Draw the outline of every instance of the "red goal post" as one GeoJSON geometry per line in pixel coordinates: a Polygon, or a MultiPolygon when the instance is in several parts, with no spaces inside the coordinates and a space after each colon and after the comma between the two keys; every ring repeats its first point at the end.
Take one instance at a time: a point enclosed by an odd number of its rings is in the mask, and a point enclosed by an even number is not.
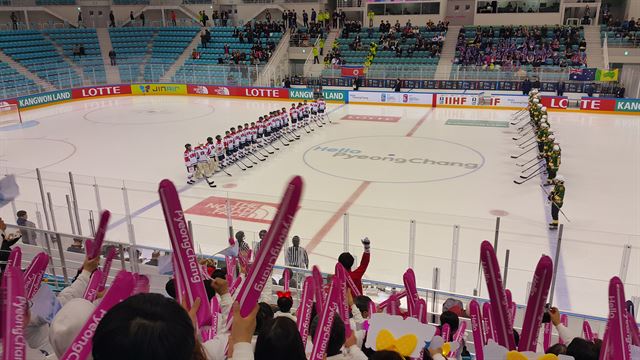
{"type": "Polygon", "coordinates": [[[0,101],[0,127],[9,125],[18,124],[22,124],[22,119],[20,111],[18,105],[14,103],[10,103],[5,101],[0,101]]]}

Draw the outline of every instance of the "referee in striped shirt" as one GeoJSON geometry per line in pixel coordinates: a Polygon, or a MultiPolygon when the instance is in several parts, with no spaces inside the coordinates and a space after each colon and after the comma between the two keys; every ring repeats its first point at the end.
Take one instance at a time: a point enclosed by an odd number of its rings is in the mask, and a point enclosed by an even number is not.
{"type": "Polygon", "coordinates": [[[308,269],[309,264],[308,257],[306,250],[300,246],[300,239],[298,236],[294,236],[292,239],[293,246],[289,247],[285,255],[285,265],[287,266],[308,269]]]}

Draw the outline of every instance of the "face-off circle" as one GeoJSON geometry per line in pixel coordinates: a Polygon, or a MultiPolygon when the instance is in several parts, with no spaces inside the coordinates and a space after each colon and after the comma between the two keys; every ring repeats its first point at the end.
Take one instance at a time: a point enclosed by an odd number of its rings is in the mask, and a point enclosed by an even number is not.
{"type": "Polygon", "coordinates": [[[316,145],[308,149],[304,154],[303,159],[308,166],[321,173],[341,178],[364,181],[387,183],[407,183],[432,182],[452,179],[471,174],[481,168],[484,164],[485,160],[482,154],[476,150],[464,145],[435,138],[390,136],[369,136],[338,139],[316,145]]]}

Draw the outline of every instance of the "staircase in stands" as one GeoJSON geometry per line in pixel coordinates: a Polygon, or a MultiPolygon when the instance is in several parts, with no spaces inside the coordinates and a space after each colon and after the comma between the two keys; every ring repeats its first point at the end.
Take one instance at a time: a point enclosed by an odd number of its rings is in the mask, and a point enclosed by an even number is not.
{"type": "Polygon", "coordinates": [[[443,46],[437,68],[435,74],[435,79],[444,80],[448,80],[450,76],[453,65],[453,62],[455,55],[457,40],[457,38],[461,28],[461,26],[449,26],[445,40],[443,46]]]}
{"type": "Polygon", "coordinates": [[[587,44],[586,50],[587,60],[587,66],[591,68],[597,68],[601,69],[605,67],[601,36],[600,32],[600,28],[597,24],[592,26],[584,26],[584,32],[585,40],[587,44]]]}
{"type": "Polygon", "coordinates": [[[326,54],[331,51],[334,40],[338,37],[340,30],[338,29],[331,29],[327,36],[323,50],[322,55],[319,55],[320,64],[313,64],[312,48],[308,48],[310,53],[304,65],[304,76],[312,76],[310,77],[320,76],[324,67],[323,59],[326,54]]]}

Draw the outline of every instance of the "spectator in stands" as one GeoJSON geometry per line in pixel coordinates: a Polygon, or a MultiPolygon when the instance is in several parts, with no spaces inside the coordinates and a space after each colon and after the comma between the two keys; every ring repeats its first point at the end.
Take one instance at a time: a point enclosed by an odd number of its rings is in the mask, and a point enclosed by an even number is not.
{"type": "Polygon", "coordinates": [[[308,255],[306,250],[300,246],[300,239],[297,235],[292,237],[292,242],[293,246],[289,247],[285,255],[285,265],[290,267],[294,267],[308,269],[309,263],[308,255]]]}
{"type": "Polygon", "coordinates": [[[373,27],[374,26],[374,22],[375,12],[374,14],[373,10],[369,10],[367,14],[368,20],[369,18],[369,27],[373,27]]]}
{"type": "Polygon", "coordinates": [[[443,324],[448,324],[450,329],[449,337],[446,341],[453,341],[453,336],[457,330],[459,326],[459,319],[458,315],[451,311],[443,311],[440,316],[440,324],[439,328],[441,329],[443,324]]]}
{"type": "MultiPolygon", "coordinates": [[[[283,88],[291,88],[291,81],[289,77],[286,77],[284,80],[283,84],[283,88]]],[[[264,231],[263,229],[261,232],[264,231]]],[[[266,231],[265,232],[266,234],[266,231]]],[[[261,238],[262,240],[262,237],[261,238]]]]}
{"type": "Polygon", "coordinates": [[[589,84],[585,85],[585,91],[588,97],[593,97],[594,93],[596,89],[596,84],[594,83],[589,84]]]}
{"type": "Polygon", "coordinates": [[[358,76],[354,79],[353,83],[353,87],[354,91],[358,91],[362,83],[362,81],[360,77],[358,76]]]}
{"type": "Polygon", "coordinates": [[[215,10],[212,12],[212,16],[211,18],[214,24],[214,26],[220,26],[220,24],[219,15],[217,10],[215,10]]]}
{"type": "Polygon", "coordinates": [[[297,13],[295,9],[294,9],[292,13],[292,28],[297,28],[297,13]]]}
{"type": "Polygon", "coordinates": [[[566,355],[567,353],[567,346],[564,344],[556,343],[558,344],[553,345],[547,349],[545,353],[547,354],[562,355],[566,355]]]}
{"type": "MultiPolygon", "coordinates": [[[[30,245],[37,245],[36,237],[37,239],[37,234],[34,230],[21,229],[20,232],[22,235],[22,243],[30,245]]],[[[28,220],[28,216],[26,210],[21,210],[16,213],[17,219],[17,225],[30,228],[36,228],[36,224],[28,220]]]]}
{"type": "Polygon", "coordinates": [[[67,248],[68,253],[69,252],[80,253],[84,253],[85,251],[83,247],[82,239],[76,238],[73,239],[73,244],[67,248]]]}
{"type": "Polygon", "coordinates": [[[538,78],[534,78],[534,80],[532,84],[532,87],[535,89],[541,89],[541,84],[539,79],[538,78]]]}
{"type": "MultiPolygon", "coordinates": [[[[346,338],[344,323],[337,314],[335,314],[326,350],[326,356],[327,360],[336,359],[364,359],[368,358],[365,356],[357,345],[357,341],[355,335],[355,331],[352,331],[350,336],[346,338]],[[342,352],[343,345],[345,350],[344,355],[342,352]]],[[[319,324],[319,315],[313,318],[309,328],[309,335],[314,340],[316,331],[320,328],[319,324]]]]}
{"type": "Polygon", "coordinates": [[[192,59],[197,60],[195,59],[200,59],[200,54],[197,50],[197,48],[194,48],[192,52],[192,59]]]}
{"type": "Polygon", "coordinates": [[[314,8],[313,9],[312,7],[310,17],[311,19],[311,23],[316,23],[317,15],[317,14],[314,8]]]}
{"type": "Polygon", "coordinates": [[[280,317],[285,317],[290,319],[295,322],[297,322],[296,316],[291,314],[291,309],[293,305],[293,302],[290,291],[282,292],[279,291],[277,295],[278,295],[277,305],[278,309],[274,314],[274,319],[280,317]]]}
{"type": "Polygon", "coordinates": [[[557,96],[563,96],[565,91],[566,86],[565,85],[564,80],[563,82],[562,80],[557,83],[556,88],[557,96]]]}
{"type": "Polygon", "coordinates": [[[401,80],[398,78],[395,83],[393,88],[394,92],[400,92],[401,90],[401,80]]]}
{"type": "Polygon", "coordinates": [[[617,90],[616,95],[615,93],[616,98],[624,98],[625,96],[625,89],[624,85],[620,85],[620,86],[617,90]]]}
{"type": "Polygon", "coordinates": [[[283,275],[278,281],[278,285],[283,287],[285,283],[284,278],[285,280],[285,273],[288,272],[290,280],[289,281],[289,287],[292,288],[297,288],[297,284],[298,284],[291,269],[287,268],[286,267],[283,271],[283,275]]]}
{"type": "Polygon", "coordinates": [[[77,56],[80,56],[80,49],[79,44],[75,44],[72,50],[74,60],[77,56]]]}
{"type": "Polygon", "coordinates": [[[18,18],[15,12],[11,12],[10,18],[12,23],[12,29],[14,30],[18,30],[18,18]]]}
{"type": "Polygon", "coordinates": [[[334,10],[332,14],[332,25],[334,29],[338,27],[338,22],[339,14],[337,10],[334,10]]]}
{"type": "Polygon", "coordinates": [[[110,61],[110,65],[112,66],[116,66],[116,59],[117,55],[114,49],[111,49],[108,54],[110,61]]]}
{"type": "Polygon", "coordinates": [[[158,266],[158,260],[160,256],[160,251],[156,250],[152,252],[152,256],[150,260],[145,263],[145,265],[156,266],[158,266]]]}
{"type": "Polygon", "coordinates": [[[130,16],[130,21],[132,24],[135,19],[133,11],[130,11],[129,18],[130,16]]]}
{"type": "Polygon", "coordinates": [[[109,17],[109,22],[110,20],[109,27],[116,27],[115,22],[115,17],[112,10],[110,10],[109,17]]]}
{"type": "Polygon", "coordinates": [[[207,48],[208,38],[207,39],[207,34],[208,30],[206,28],[202,28],[201,32],[200,33],[201,45],[203,48],[207,48]]]}
{"type": "Polygon", "coordinates": [[[319,51],[317,46],[314,46],[312,50],[313,56],[314,56],[313,60],[313,64],[318,64],[320,63],[319,58],[319,51]]]}
{"type": "Polygon", "coordinates": [[[286,29],[289,24],[288,21],[288,11],[283,11],[281,16],[282,22],[285,28],[286,29]]]}
{"type": "Polygon", "coordinates": [[[308,27],[309,25],[309,19],[308,15],[304,9],[303,8],[302,15],[303,21],[303,25],[304,27],[308,27]]]}
{"type": "Polygon", "coordinates": [[[174,10],[172,10],[171,9],[170,16],[172,23],[173,26],[177,26],[176,18],[176,14],[174,10]]]}
{"type": "Polygon", "coordinates": [[[0,236],[2,239],[0,250],[0,270],[3,272],[5,268],[11,252],[11,248],[14,244],[20,240],[21,236],[19,233],[13,233],[9,234],[5,232],[7,227],[2,218],[0,218],[0,236]]]}
{"type": "Polygon", "coordinates": [[[364,247],[364,251],[360,261],[360,265],[355,270],[351,270],[355,260],[353,256],[349,252],[345,252],[341,254],[338,258],[338,262],[346,269],[357,288],[358,288],[362,294],[362,278],[368,267],[370,260],[370,240],[366,237],[361,241],[364,247]]]}
{"type": "Polygon", "coordinates": [[[83,20],[82,13],[79,9],[77,17],[78,27],[81,28],[79,27],[84,27],[83,24],[83,20]]]}
{"type": "Polygon", "coordinates": [[[141,26],[145,27],[145,15],[143,11],[141,11],[139,17],[139,18],[141,22],[141,26]]]}

